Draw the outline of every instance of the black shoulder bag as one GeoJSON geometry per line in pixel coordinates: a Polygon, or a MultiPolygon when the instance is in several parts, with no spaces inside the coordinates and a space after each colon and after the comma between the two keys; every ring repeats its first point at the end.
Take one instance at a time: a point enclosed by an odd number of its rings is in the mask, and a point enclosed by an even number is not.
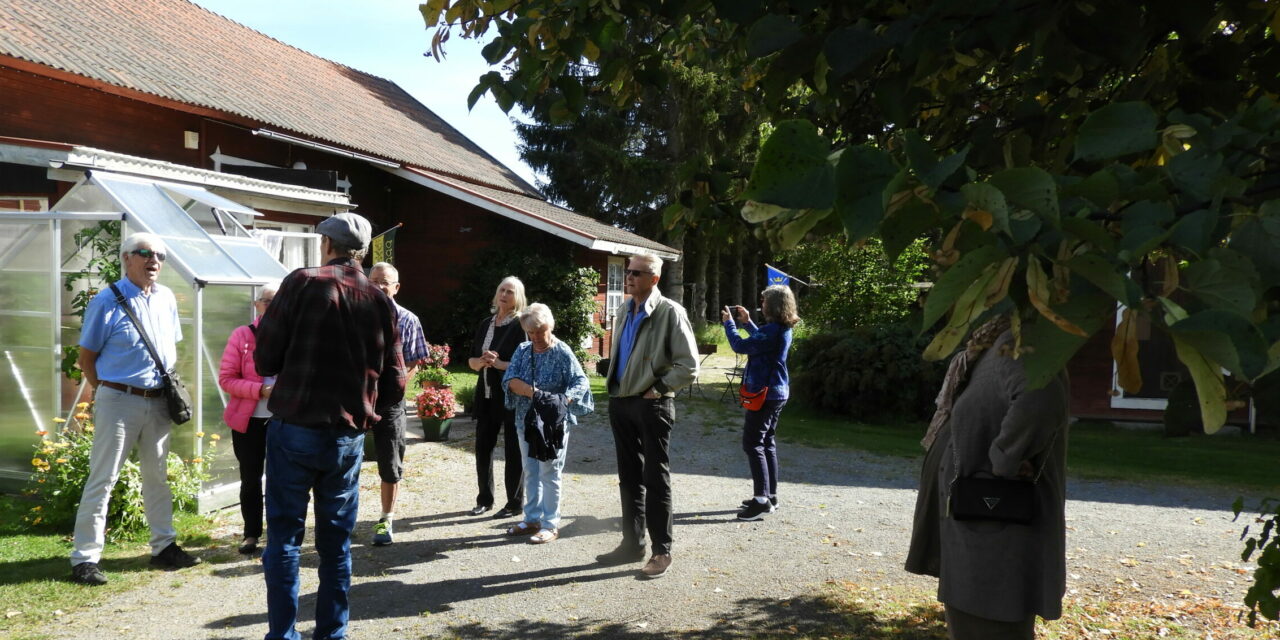
{"type": "Polygon", "coordinates": [[[173,422],[180,425],[189,421],[192,417],[191,398],[176,371],[164,369],[161,359],[150,338],[132,309],[127,303],[122,293],[115,284],[110,284],[111,288],[115,295],[117,301],[135,326],[139,333],[164,382],[164,395],[167,402],[169,414],[173,422]]]}
{"type": "Polygon", "coordinates": [[[1009,522],[1020,524],[1030,524],[1038,514],[1036,486],[1046,466],[1059,432],[1055,432],[1054,436],[1045,452],[1039,468],[1033,480],[1009,479],[1005,478],[959,477],[960,462],[953,431],[952,445],[956,474],[952,479],[948,510],[951,517],[957,520],[989,520],[1009,522]]]}

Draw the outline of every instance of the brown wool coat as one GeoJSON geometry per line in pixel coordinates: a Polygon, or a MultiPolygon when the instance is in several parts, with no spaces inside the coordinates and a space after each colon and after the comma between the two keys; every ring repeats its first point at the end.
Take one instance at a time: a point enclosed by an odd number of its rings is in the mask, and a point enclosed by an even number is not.
{"type": "Polygon", "coordinates": [[[947,440],[939,438],[925,463],[938,466],[922,470],[922,482],[933,482],[934,492],[922,487],[921,498],[935,497],[938,503],[918,506],[907,570],[928,574],[935,567],[939,577],[938,600],[975,616],[1013,623],[1033,614],[1050,620],[1061,617],[1061,601],[1065,591],[1065,459],[1068,430],[1068,383],[1064,373],[1039,390],[1028,389],[1022,363],[1000,353],[1001,347],[1012,342],[1008,332],[979,358],[955,404],[947,440]],[[951,481],[956,475],[956,453],[960,462],[959,475],[1015,476],[1022,460],[1029,460],[1035,469],[1045,466],[1037,484],[1038,516],[1032,524],[1024,525],[985,521],[957,521],[945,515],[951,481]],[[938,554],[937,563],[930,562],[930,554],[938,554]]]}

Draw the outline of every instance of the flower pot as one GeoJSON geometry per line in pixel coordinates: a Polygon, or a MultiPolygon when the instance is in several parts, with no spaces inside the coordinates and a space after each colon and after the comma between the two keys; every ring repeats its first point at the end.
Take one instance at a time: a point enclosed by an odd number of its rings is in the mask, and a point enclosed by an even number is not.
{"type": "Polygon", "coordinates": [[[420,418],[425,441],[443,441],[448,439],[449,431],[452,420],[452,418],[446,419],[420,418]]]}
{"type": "Polygon", "coordinates": [[[436,388],[449,389],[453,385],[445,384],[435,381],[426,380],[421,383],[421,388],[436,388]]]}

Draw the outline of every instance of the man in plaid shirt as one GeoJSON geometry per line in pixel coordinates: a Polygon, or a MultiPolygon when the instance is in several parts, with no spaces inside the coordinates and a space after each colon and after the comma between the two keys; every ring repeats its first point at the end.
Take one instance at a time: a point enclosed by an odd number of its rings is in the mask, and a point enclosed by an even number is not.
{"type": "MultiPolygon", "coordinates": [[[[398,484],[403,475],[403,460],[406,449],[406,419],[403,404],[398,402],[373,428],[378,470],[382,481],[380,491],[382,514],[374,528],[373,545],[384,546],[393,543],[392,523],[394,516],[394,507],[398,492],[398,484]]],[[[369,274],[370,281],[392,299],[397,315],[397,324],[404,360],[410,380],[419,363],[428,356],[427,345],[420,322],[415,314],[396,303],[394,299],[400,288],[397,269],[389,263],[380,262],[373,265],[369,274]]]]}
{"type": "Polygon", "coordinates": [[[284,280],[260,322],[254,356],[258,373],[278,376],[268,406],[274,417],[268,422],[266,462],[266,513],[268,536],[262,559],[267,590],[269,640],[299,638],[297,631],[299,549],[303,542],[309,498],[314,493],[315,548],[319,558],[315,639],[345,638],[349,616],[348,595],[351,573],[350,536],[358,511],[358,482],[365,432],[403,400],[406,374],[397,335],[395,304],[367,279],[360,264],[370,242],[370,222],[357,214],[341,213],[317,225],[325,266],[295,270],[284,280]]]}

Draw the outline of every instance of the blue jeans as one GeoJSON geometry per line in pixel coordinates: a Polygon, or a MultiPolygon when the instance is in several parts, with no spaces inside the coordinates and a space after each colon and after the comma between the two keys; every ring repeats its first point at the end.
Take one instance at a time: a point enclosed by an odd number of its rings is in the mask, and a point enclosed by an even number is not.
{"type": "Polygon", "coordinates": [[[564,445],[554,460],[544,461],[527,456],[529,448],[525,438],[525,428],[521,420],[517,425],[518,438],[524,469],[524,522],[539,523],[542,529],[559,529],[562,473],[565,464],[570,433],[570,425],[565,425],[564,445]]]}
{"type": "Polygon", "coordinates": [[[295,628],[298,607],[299,557],[305,531],[305,520],[310,494],[315,494],[315,547],[319,560],[314,639],[320,640],[344,639],[349,617],[348,595],[351,573],[350,535],[356,521],[358,506],[358,478],[363,455],[363,433],[344,427],[309,428],[272,419],[267,430],[265,503],[268,535],[262,558],[266,583],[269,627],[266,640],[298,640],[302,638],[295,628]]]}

